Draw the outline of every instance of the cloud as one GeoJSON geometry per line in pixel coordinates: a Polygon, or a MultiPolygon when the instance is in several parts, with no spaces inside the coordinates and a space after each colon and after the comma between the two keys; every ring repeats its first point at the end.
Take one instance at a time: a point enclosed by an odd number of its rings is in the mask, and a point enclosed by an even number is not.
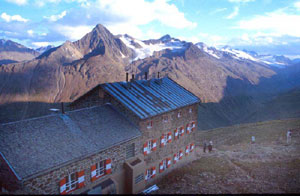
{"type": "Polygon", "coordinates": [[[27,30],[27,32],[29,36],[33,36],[34,32],[34,31],[30,29],[31,30],[27,30]]]}
{"type": "Polygon", "coordinates": [[[227,0],[231,3],[242,3],[253,2],[256,0],[227,0]]]}
{"type": "Polygon", "coordinates": [[[42,7],[49,3],[59,3],[62,1],[60,0],[35,0],[34,3],[36,6],[41,7],[42,7]]]}
{"type": "Polygon", "coordinates": [[[239,7],[235,6],[237,7],[234,7],[234,11],[229,15],[225,18],[227,19],[232,19],[238,15],[239,11],[239,7]]]}
{"type": "Polygon", "coordinates": [[[5,0],[8,2],[13,3],[19,5],[23,5],[27,4],[27,0],[5,0]]]}
{"type": "Polygon", "coordinates": [[[295,3],[294,2],[294,6],[299,12],[300,10],[300,1],[299,1],[295,3]]]}
{"type": "Polygon", "coordinates": [[[36,47],[44,47],[50,45],[52,45],[48,42],[32,42],[32,45],[36,47]]]}
{"type": "Polygon", "coordinates": [[[73,26],[59,25],[55,25],[54,29],[56,33],[58,33],[62,35],[66,38],[72,40],[72,41],[77,40],[83,37],[84,35],[92,30],[94,26],[86,26],[82,25],[78,26],[73,26]]]}
{"type": "Polygon", "coordinates": [[[208,45],[211,46],[225,45],[226,41],[227,43],[227,38],[225,37],[221,37],[223,36],[216,35],[205,33],[199,33],[198,36],[200,41],[203,42],[208,45]]]}
{"type": "Polygon", "coordinates": [[[63,18],[67,13],[67,11],[63,11],[62,13],[57,15],[53,15],[49,16],[50,17],[44,16],[44,18],[45,18],[52,22],[54,22],[58,20],[63,18]]]}
{"type": "Polygon", "coordinates": [[[5,21],[8,22],[15,21],[22,22],[26,22],[30,20],[23,18],[19,15],[13,15],[11,16],[7,14],[4,12],[1,14],[1,18],[5,21]]]}
{"type": "Polygon", "coordinates": [[[220,8],[215,10],[211,12],[210,11],[210,15],[216,14],[217,13],[222,12],[227,10],[227,8],[220,8]]]}
{"type": "Polygon", "coordinates": [[[149,29],[145,29],[145,25],[153,24],[153,28],[162,27],[160,28],[169,27],[179,29],[191,29],[196,27],[197,23],[189,20],[173,3],[168,0],[155,0],[151,1],[145,0],[132,0],[129,2],[122,0],[96,0],[92,1],[82,0],[33,0],[26,3],[38,6],[46,6],[47,4],[62,3],[77,3],[72,8],[64,11],[56,15],[45,16],[39,21],[30,21],[21,17],[10,16],[5,13],[0,21],[0,36],[14,39],[25,40],[29,40],[33,43],[44,42],[50,42],[52,43],[66,40],[74,41],[79,39],[92,30],[96,24],[102,24],[110,30],[114,34],[128,34],[139,39],[145,39],[152,35],[156,37],[161,35],[149,29]],[[7,21],[12,21],[14,20],[20,21],[16,26],[8,25],[7,21]],[[22,21],[24,25],[18,24],[22,21]],[[25,26],[25,21],[27,22],[25,26]]]}
{"type": "Polygon", "coordinates": [[[298,24],[300,20],[300,15],[298,14],[286,13],[281,9],[273,12],[267,13],[264,15],[258,15],[248,20],[240,20],[235,28],[246,30],[259,31],[265,31],[278,34],[281,35],[288,35],[298,37],[300,37],[300,26],[295,24],[298,24]]]}

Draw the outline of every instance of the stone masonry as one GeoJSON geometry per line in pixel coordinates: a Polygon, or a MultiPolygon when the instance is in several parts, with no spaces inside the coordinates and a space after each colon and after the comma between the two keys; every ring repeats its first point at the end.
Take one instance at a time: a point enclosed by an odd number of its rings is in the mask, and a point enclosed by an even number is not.
{"type": "MultiPolygon", "coordinates": [[[[108,178],[108,177],[113,178],[121,173],[121,177],[122,175],[123,165],[126,160],[126,146],[135,143],[135,154],[136,156],[141,146],[139,138],[134,140],[115,146],[85,159],[74,162],[59,168],[55,169],[37,177],[27,180],[23,180],[23,187],[26,193],[33,194],[60,194],[60,188],[59,184],[60,180],[68,175],[68,174],[79,171],[84,170],[85,176],[85,186],[72,192],[75,194],[79,194],[84,192],[90,189],[108,178]],[[91,182],[91,165],[92,165],[102,160],[108,159],[108,158],[112,159],[112,173],[103,177],[99,179],[94,182],[91,182]]],[[[121,185],[117,188],[121,192],[125,188],[121,185]]]]}

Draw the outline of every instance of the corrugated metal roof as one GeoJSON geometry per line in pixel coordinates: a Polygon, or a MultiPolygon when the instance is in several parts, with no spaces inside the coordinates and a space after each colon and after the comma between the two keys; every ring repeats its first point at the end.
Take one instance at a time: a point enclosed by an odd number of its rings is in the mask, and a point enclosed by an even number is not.
{"type": "Polygon", "coordinates": [[[199,98],[169,78],[165,77],[161,79],[151,79],[150,81],[142,80],[136,80],[132,82],[130,88],[127,87],[127,82],[123,82],[107,83],[101,85],[106,91],[118,100],[129,109],[135,113],[139,118],[144,119],[163,113],[185,106],[200,102],[199,98]],[[147,85],[147,82],[150,82],[150,85],[147,85]],[[161,83],[158,81],[161,80],[161,83]]]}

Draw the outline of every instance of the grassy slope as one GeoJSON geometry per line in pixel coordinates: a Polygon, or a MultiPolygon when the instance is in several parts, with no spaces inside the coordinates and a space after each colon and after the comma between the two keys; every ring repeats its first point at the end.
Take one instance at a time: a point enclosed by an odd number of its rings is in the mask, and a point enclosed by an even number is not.
{"type": "Polygon", "coordinates": [[[189,193],[193,194],[200,193],[300,193],[300,119],[289,119],[287,120],[279,120],[248,124],[198,132],[198,146],[196,149],[198,159],[178,170],[169,174],[157,183],[161,190],[155,192],[160,194],[189,193]],[[214,143],[214,149],[212,153],[204,153],[199,146],[205,140],[212,140],[214,143]],[[292,145],[286,145],[286,139],[285,135],[287,129],[298,129],[298,131],[293,131],[292,145]],[[256,144],[251,144],[251,137],[253,134],[256,138],[256,144]]]}

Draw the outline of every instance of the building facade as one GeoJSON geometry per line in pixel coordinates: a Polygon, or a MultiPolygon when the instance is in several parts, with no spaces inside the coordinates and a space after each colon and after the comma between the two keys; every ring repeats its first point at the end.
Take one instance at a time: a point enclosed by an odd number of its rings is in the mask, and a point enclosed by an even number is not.
{"type": "MultiPolygon", "coordinates": [[[[72,103],[73,111],[58,115],[2,125],[2,137],[5,141],[1,147],[1,165],[6,166],[0,172],[0,177],[9,177],[9,181],[2,180],[3,189],[16,193],[61,194],[76,194],[85,193],[89,194],[106,193],[138,193],[153,184],[166,174],[194,159],[195,137],[197,126],[197,107],[200,99],[167,77],[160,79],[142,80],[101,84],[96,87],[72,103]],[[24,172],[22,171],[35,164],[39,165],[39,157],[27,157],[25,166],[19,168],[19,163],[26,157],[19,157],[13,148],[18,144],[7,147],[9,142],[19,130],[19,126],[23,127],[24,132],[38,127],[39,132],[47,133],[38,143],[42,149],[48,143],[42,142],[47,137],[51,137],[54,129],[60,129],[61,133],[57,134],[64,134],[70,131],[69,139],[60,136],[52,142],[64,142],[64,148],[60,149],[55,145],[56,150],[41,158],[46,160],[50,158],[54,159],[53,163],[36,171],[24,172]],[[76,148],[80,149],[76,156],[69,156],[76,148]],[[57,153],[67,154],[61,157],[56,157],[57,153]],[[78,142],[82,143],[80,148],[76,146],[78,142]],[[43,128],[49,124],[50,130],[43,128]],[[57,127],[51,127],[55,121],[57,127]],[[40,122],[44,125],[39,127],[40,122]],[[57,120],[48,120],[52,118],[57,120]],[[63,116],[67,116],[67,120],[63,116]]],[[[27,140],[21,142],[29,145],[27,140]]]]}

